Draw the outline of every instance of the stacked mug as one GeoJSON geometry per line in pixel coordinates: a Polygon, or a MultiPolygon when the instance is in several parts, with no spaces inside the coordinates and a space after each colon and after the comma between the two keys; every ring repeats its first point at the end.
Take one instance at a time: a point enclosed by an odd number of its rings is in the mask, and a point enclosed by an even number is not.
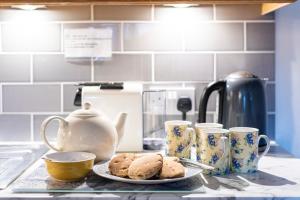
{"type": "Polygon", "coordinates": [[[213,166],[215,170],[204,170],[203,173],[213,175],[225,175],[231,172],[242,173],[256,172],[259,159],[267,153],[270,147],[270,139],[265,135],[259,135],[259,129],[248,127],[233,127],[228,130],[223,128],[223,124],[213,123],[195,123],[195,129],[191,128],[192,123],[188,121],[183,121],[177,120],[175,121],[169,121],[165,122],[165,129],[167,134],[166,143],[166,154],[169,156],[173,156],[191,159],[191,149],[193,145],[196,147],[196,158],[198,162],[213,166]],[[265,139],[267,146],[264,152],[258,155],[258,146],[261,139],[265,139]]]}

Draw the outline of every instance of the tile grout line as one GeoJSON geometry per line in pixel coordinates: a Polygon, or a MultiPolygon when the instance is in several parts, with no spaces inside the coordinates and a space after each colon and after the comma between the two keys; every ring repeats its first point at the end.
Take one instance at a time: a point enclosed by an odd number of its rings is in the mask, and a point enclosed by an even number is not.
{"type": "MultiPolygon", "coordinates": [[[[207,110],[207,114],[214,115],[215,113],[215,111],[211,111],[207,110]]],[[[198,109],[195,111],[194,110],[194,114],[198,115],[199,112],[198,109]]]]}
{"type": "Polygon", "coordinates": [[[34,69],[33,55],[34,54],[30,54],[30,82],[32,85],[34,81],[34,77],[32,76],[34,76],[33,67],[34,69]]]}
{"type": "MultiPolygon", "coordinates": [[[[53,115],[58,114],[58,113],[60,111],[54,112],[11,112],[7,111],[9,112],[2,112],[2,115],[32,115],[30,114],[35,115],[53,115]]],[[[275,115],[276,113],[276,111],[267,111],[267,115],[275,115]]],[[[61,112],[63,113],[59,113],[60,115],[66,115],[72,113],[70,112],[61,112]]],[[[206,111],[210,114],[213,114],[217,112],[215,111],[206,111]]],[[[195,113],[198,113],[198,111],[195,111],[195,113]]]]}
{"type": "Polygon", "coordinates": [[[246,22],[244,22],[243,25],[243,30],[244,34],[243,32],[244,40],[244,50],[246,53],[247,49],[247,31],[246,22]]]}
{"type": "Polygon", "coordinates": [[[213,4],[213,21],[216,21],[216,4],[213,4]]]}
{"type": "Polygon", "coordinates": [[[61,29],[61,34],[60,38],[61,44],[60,49],[61,47],[61,53],[64,54],[64,26],[62,23],[60,27],[61,29]]]}
{"type": "MultiPolygon", "coordinates": [[[[78,82],[34,82],[35,85],[55,85],[66,84],[73,85],[71,84],[75,84],[78,82]]],[[[30,82],[2,82],[3,85],[32,85],[32,83],[30,82]]]]}
{"type": "Polygon", "coordinates": [[[214,75],[213,80],[216,81],[217,79],[217,65],[216,67],[217,63],[217,55],[215,52],[213,55],[213,77],[214,75]]]}
{"type": "MultiPolygon", "coordinates": [[[[208,80],[203,81],[199,80],[200,81],[155,81],[156,84],[183,84],[181,83],[189,84],[196,83],[203,84],[207,84],[212,81],[214,81],[215,80],[206,81],[208,80]]],[[[35,85],[58,85],[62,84],[67,85],[73,85],[79,83],[77,82],[34,82],[35,85]]],[[[2,82],[0,85],[32,85],[32,83],[28,82],[2,82]]],[[[152,81],[139,81],[143,84],[147,84],[152,83],[152,81]]],[[[275,85],[276,84],[275,81],[267,81],[267,84],[275,85]]],[[[134,81],[128,81],[131,82],[136,82],[134,81]]]]}
{"type": "Polygon", "coordinates": [[[217,95],[216,98],[216,107],[214,113],[214,122],[218,122],[219,108],[218,110],[219,106],[219,95],[217,95]]]}
{"type": "Polygon", "coordinates": [[[155,56],[153,52],[151,55],[151,81],[152,83],[155,82],[155,56]]]}
{"type": "Polygon", "coordinates": [[[1,83],[0,84],[0,113],[4,112],[3,111],[3,88],[2,90],[3,87],[1,83]]]}
{"type": "Polygon", "coordinates": [[[181,47],[183,52],[187,51],[186,50],[186,42],[185,38],[186,36],[185,31],[186,29],[182,27],[181,32],[181,41],[182,39],[181,43],[181,47]]]}
{"type": "Polygon", "coordinates": [[[120,51],[123,52],[124,52],[124,25],[123,21],[120,25],[120,51]]]}
{"type": "MultiPolygon", "coordinates": [[[[273,54],[276,52],[272,50],[270,51],[246,51],[242,50],[238,51],[187,51],[177,50],[175,51],[158,51],[154,53],[159,54],[211,54],[215,53],[230,54],[273,54]]],[[[63,52],[33,52],[35,51],[27,52],[17,52],[19,51],[11,52],[2,52],[4,51],[0,52],[0,55],[26,55],[30,54],[41,55],[62,55],[65,53],[63,52]]],[[[150,54],[154,51],[112,51],[113,54],[150,54]]]]}
{"type": "Polygon", "coordinates": [[[63,88],[64,84],[62,82],[60,85],[60,113],[63,113],[64,109],[64,94],[63,96],[64,92],[64,86],[63,88]]]}
{"type": "Polygon", "coordinates": [[[95,75],[94,69],[95,71],[94,64],[94,58],[91,58],[90,63],[91,61],[91,80],[93,83],[95,75]]]}
{"type": "Polygon", "coordinates": [[[94,21],[94,4],[91,4],[90,6],[90,10],[91,14],[90,19],[92,21],[94,21]]]}
{"type": "MultiPolygon", "coordinates": [[[[232,51],[219,51],[221,50],[215,51],[191,51],[175,50],[173,51],[157,51],[154,53],[159,54],[211,54],[215,53],[230,54],[245,54],[247,53],[252,54],[250,53],[257,54],[273,54],[276,52],[272,50],[268,51],[246,51],[242,50],[232,51]]],[[[123,51],[125,52],[118,51],[114,51],[111,53],[116,54],[150,54],[154,51],[123,51]]]]}
{"type": "MultiPolygon", "coordinates": [[[[71,111],[69,112],[65,112],[61,113],[55,112],[7,112],[1,113],[4,115],[34,115],[32,116],[37,115],[67,115],[71,113],[71,111]]],[[[216,112],[214,111],[209,111],[208,109],[207,113],[209,114],[213,114],[216,112]]],[[[269,112],[266,114],[270,115],[274,115],[276,113],[274,112],[269,112]]],[[[198,108],[196,112],[195,110],[195,114],[199,113],[198,112],[198,108]]]]}
{"type": "Polygon", "coordinates": [[[32,112],[30,115],[30,141],[34,141],[34,118],[32,112]]]}
{"type": "Polygon", "coordinates": [[[155,6],[153,3],[151,6],[151,20],[152,22],[156,19],[154,19],[155,11],[155,6]]]}
{"type": "Polygon", "coordinates": [[[2,25],[0,25],[0,50],[2,53],[3,49],[2,36],[2,25]]]}
{"type": "MultiPolygon", "coordinates": [[[[214,78],[213,76],[214,81],[217,81],[217,55],[218,54],[214,53],[213,58],[213,64],[214,70],[213,68],[214,74],[214,78]]],[[[218,113],[219,99],[219,95],[216,96],[216,101],[215,105],[216,107],[214,112],[213,117],[214,122],[218,122],[218,113]]]]}
{"type": "MultiPolygon", "coordinates": [[[[42,22],[39,24],[79,24],[77,23],[87,24],[102,23],[104,24],[109,23],[116,24],[124,22],[129,23],[155,23],[166,24],[166,22],[162,20],[158,20],[152,19],[150,20],[92,20],[94,21],[88,20],[84,20],[60,21],[52,21],[42,22]]],[[[217,23],[245,23],[243,22],[252,23],[275,23],[275,20],[200,20],[202,21],[194,22],[191,24],[196,24],[217,23]]],[[[0,22],[0,25],[9,24],[17,25],[22,23],[18,22],[7,21],[5,22],[0,22]]]]}
{"type": "Polygon", "coordinates": [[[2,115],[32,115],[30,114],[35,115],[59,115],[57,114],[62,115],[66,115],[72,113],[70,112],[65,112],[61,113],[58,111],[56,112],[3,112],[2,115]]]}

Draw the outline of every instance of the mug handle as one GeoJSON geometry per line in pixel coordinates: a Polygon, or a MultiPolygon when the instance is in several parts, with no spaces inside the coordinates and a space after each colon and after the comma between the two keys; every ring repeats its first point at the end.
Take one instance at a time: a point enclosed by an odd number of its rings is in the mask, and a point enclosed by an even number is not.
{"type": "Polygon", "coordinates": [[[189,132],[191,140],[191,146],[196,147],[197,142],[197,138],[196,131],[195,132],[194,128],[188,127],[187,130],[189,132]]]}
{"type": "Polygon", "coordinates": [[[62,150],[55,147],[50,144],[46,136],[46,129],[49,123],[53,120],[58,120],[59,122],[59,126],[61,126],[65,128],[68,124],[66,120],[64,118],[57,116],[52,116],[47,118],[42,122],[40,132],[42,138],[45,143],[49,148],[54,150],[57,151],[62,151],[62,150]]]}
{"type": "Polygon", "coordinates": [[[262,158],[262,157],[266,155],[270,148],[270,138],[269,140],[268,136],[264,135],[259,135],[259,136],[257,140],[257,145],[259,145],[259,143],[260,139],[264,139],[266,141],[267,145],[267,146],[264,152],[259,155],[258,156],[258,160],[262,158]]]}
{"type": "Polygon", "coordinates": [[[226,152],[228,151],[229,147],[228,142],[228,138],[226,136],[222,136],[221,138],[222,144],[223,142],[222,148],[223,154],[222,155],[222,159],[225,155],[226,157],[226,152]]]}
{"type": "Polygon", "coordinates": [[[189,127],[188,126],[187,130],[189,134],[190,139],[191,139],[189,147],[190,146],[191,146],[195,144],[196,138],[195,130],[193,128],[189,127]]]}
{"type": "MultiPolygon", "coordinates": [[[[195,144],[196,138],[196,133],[194,129],[194,128],[189,127],[185,130],[187,130],[189,134],[189,139],[191,140],[188,146],[189,149],[190,147],[190,152],[192,152],[192,146],[196,145],[195,144]]],[[[190,156],[191,158],[191,155],[190,156]]]]}

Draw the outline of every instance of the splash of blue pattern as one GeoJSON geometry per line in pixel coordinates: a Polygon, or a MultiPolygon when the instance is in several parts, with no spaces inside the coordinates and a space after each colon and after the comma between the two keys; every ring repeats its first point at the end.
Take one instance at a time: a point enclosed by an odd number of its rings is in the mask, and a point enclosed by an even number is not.
{"type": "Polygon", "coordinates": [[[184,150],[184,146],[181,144],[177,146],[176,152],[180,153],[181,152],[184,150]]]}
{"type": "Polygon", "coordinates": [[[248,144],[253,145],[254,143],[253,138],[253,134],[252,133],[248,133],[246,136],[246,140],[248,144]]]}
{"type": "Polygon", "coordinates": [[[233,158],[232,160],[232,164],[235,169],[237,169],[241,168],[241,166],[239,162],[237,162],[239,161],[233,158]]]}
{"type": "Polygon", "coordinates": [[[237,143],[237,139],[236,138],[232,138],[231,141],[231,146],[234,147],[235,147],[237,143]]]}
{"type": "Polygon", "coordinates": [[[181,135],[180,128],[177,126],[176,125],[173,129],[173,132],[176,136],[181,137],[181,135]]]}
{"type": "Polygon", "coordinates": [[[253,153],[251,153],[250,157],[250,161],[254,162],[253,161],[255,160],[256,156],[256,155],[253,151],[253,153]]]}
{"type": "Polygon", "coordinates": [[[208,141],[209,145],[214,146],[216,146],[216,144],[215,140],[214,135],[208,135],[208,141]]]}
{"type": "Polygon", "coordinates": [[[211,163],[216,164],[216,163],[219,159],[218,155],[216,154],[214,154],[211,158],[211,163]]]}

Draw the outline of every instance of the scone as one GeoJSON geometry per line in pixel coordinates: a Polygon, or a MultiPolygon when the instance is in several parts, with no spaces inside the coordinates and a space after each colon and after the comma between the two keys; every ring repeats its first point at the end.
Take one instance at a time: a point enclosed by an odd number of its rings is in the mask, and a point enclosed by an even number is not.
{"type": "Polygon", "coordinates": [[[179,159],[175,157],[165,157],[163,160],[163,166],[160,175],[160,179],[171,178],[176,178],[183,177],[185,174],[185,170],[184,166],[180,163],[179,162],[178,163],[179,159]]]}
{"type": "Polygon", "coordinates": [[[153,153],[135,153],[135,159],[142,157],[146,155],[155,154],[153,153]]]}
{"type": "Polygon", "coordinates": [[[164,156],[163,161],[167,160],[171,160],[177,162],[179,162],[179,158],[174,156],[168,156],[170,157],[165,157],[164,156]]]}
{"type": "Polygon", "coordinates": [[[127,177],[128,175],[128,169],[131,164],[135,158],[135,154],[133,153],[124,153],[116,155],[110,162],[109,165],[109,170],[111,174],[116,176],[123,177],[127,177]]]}
{"type": "Polygon", "coordinates": [[[151,178],[158,174],[159,174],[160,171],[163,165],[163,157],[159,154],[150,154],[148,155],[144,155],[134,160],[129,167],[128,171],[128,175],[131,179],[144,180],[151,178]]]}

